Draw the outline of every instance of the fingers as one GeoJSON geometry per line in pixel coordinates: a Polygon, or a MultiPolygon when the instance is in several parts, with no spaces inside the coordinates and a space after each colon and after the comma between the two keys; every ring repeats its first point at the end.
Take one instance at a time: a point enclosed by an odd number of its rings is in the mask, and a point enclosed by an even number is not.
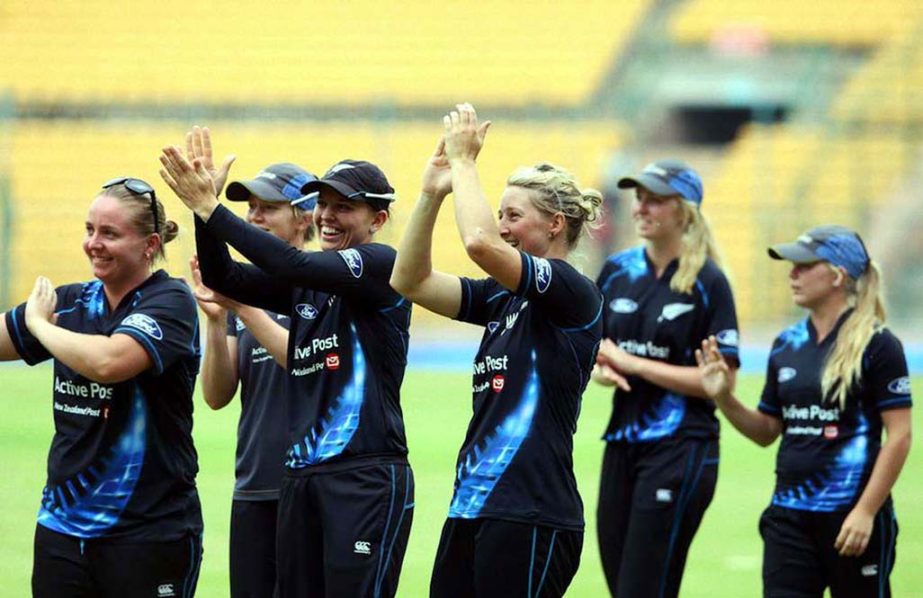
{"type": "Polygon", "coordinates": [[[200,155],[211,161],[212,157],[212,145],[210,137],[210,131],[208,127],[202,127],[201,130],[200,139],[202,152],[200,155]]]}
{"type": "Polygon", "coordinates": [[[186,148],[186,153],[187,159],[191,160],[195,157],[195,153],[193,135],[193,131],[188,131],[185,136],[186,148]]]}
{"type": "Polygon", "coordinates": [[[445,137],[441,136],[434,151],[434,157],[442,157],[445,153],[445,137]]]}
{"type": "MultiPolygon", "coordinates": [[[[705,359],[701,349],[696,349],[694,353],[697,367],[703,367],[705,364],[705,359]]],[[[704,340],[703,343],[704,345],[704,340]]]]}
{"type": "Polygon", "coordinates": [[[478,128],[477,133],[479,138],[483,141],[486,136],[488,130],[492,123],[492,122],[488,120],[481,124],[478,128]]]}

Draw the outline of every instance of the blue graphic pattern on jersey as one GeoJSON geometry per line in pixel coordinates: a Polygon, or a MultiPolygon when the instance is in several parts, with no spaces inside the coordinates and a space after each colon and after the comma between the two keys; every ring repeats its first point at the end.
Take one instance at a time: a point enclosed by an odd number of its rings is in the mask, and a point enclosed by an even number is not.
{"type": "Polygon", "coordinates": [[[600,289],[605,293],[612,281],[622,276],[628,276],[630,282],[634,282],[649,272],[645,258],[643,246],[638,246],[617,254],[608,260],[617,266],[611,273],[600,289]]]}
{"type": "Polygon", "coordinates": [[[448,517],[469,519],[477,517],[497,483],[510,464],[529,433],[538,403],[540,386],[536,366],[536,353],[532,350],[532,367],[519,403],[514,411],[508,415],[484,444],[483,448],[475,447],[473,453],[469,453],[457,471],[457,485],[454,497],[449,509],[448,517]]]}
{"type": "Polygon", "coordinates": [[[316,428],[311,430],[300,443],[293,446],[289,451],[286,467],[297,469],[323,462],[342,453],[357,430],[360,422],[360,413],[365,396],[366,358],[357,337],[355,326],[350,324],[353,348],[353,359],[352,376],[339,395],[331,404],[331,408],[326,417],[321,418],[316,428]]]}
{"type": "Polygon", "coordinates": [[[646,410],[639,421],[623,427],[605,436],[605,441],[645,442],[670,436],[677,430],[683,420],[686,410],[686,400],[683,396],[672,393],[665,393],[652,409],[646,410]]]}
{"type": "Polygon", "coordinates": [[[789,348],[796,351],[802,347],[810,338],[807,326],[807,318],[784,330],[779,337],[781,341],[777,347],[771,351],[771,357],[789,348]]]}
{"type": "Polygon", "coordinates": [[[145,400],[140,390],[136,387],[131,410],[123,432],[106,454],[86,472],[80,474],[53,489],[45,487],[37,522],[45,527],[63,534],[83,538],[99,537],[116,524],[132,496],[141,473],[146,451],[146,439],[147,417],[145,400]]]}
{"type": "Polygon", "coordinates": [[[864,415],[860,413],[855,436],[844,446],[831,467],[813,476],[797,486],[784,491],[775,493],[772,500],[773,504],[793,509],[821,512],[831,512],[841,510],[852,505],[859,490],[868,462],[868,422],[864,415]]]}

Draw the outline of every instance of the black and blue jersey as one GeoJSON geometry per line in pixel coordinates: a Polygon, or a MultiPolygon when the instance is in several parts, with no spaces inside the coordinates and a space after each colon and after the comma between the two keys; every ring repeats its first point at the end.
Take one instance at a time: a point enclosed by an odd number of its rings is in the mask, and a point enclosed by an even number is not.
{"type": "MultiPolygon", "coordinates": [[[[241,411],[238,426],[236,457],[234,500],[258,501],[263,500],[278,500],[286,452],[288,448],[287,389],[287,374],[236,315],[228,314],[227,336],[237,338],[237,359],[240,384],[241,411]]],[[[290,321],[289,316],[266,311],[267,316],[284,328],[289,329],[290,321]]]]}
{"type": "Polygon", "coordinates": [[[572,465],[573,439],[583,393],[591,372],[600,339],[602,300],[592,282],[563,260],[538,258],[522,253],[522,277],[517,292],[511,292],[492,279],[474,280],[462,278],[462,303],[457,319],[486,327],[474,364],[473,383],[473,414],[458,460],[454,495],[449,511],[448,518],[495,518],[577,530],[583,530],[583,512],[572,465]]]}
{"type": "MultiPolygon", "coordinates": [[[[720,352],[733,363],[739,363],[737,318],[732,292],[725,276],[712,260],[708,259],[698,274],[691,294],[670,290],[670,281],[680,262],[674,259],[659,278],[643,247],[639,246],[611,256],[602,268],[597,283],[604,296],[604,336],[630,354],[679,366],[695,366],[694,352],[705,338],[715,334],[720,352]]],[[[639,377],[628,377],[632,392],[616,390],[613,400],[613,412],[604,437],[606,441],[647,442],[673,436],[717,438],[719,427],[712,401],[688,397],[666,390],[639,377]]]]}
{"type": "Polygon", "coordinates": [[[286,466],[293,471],[361,457],[405,461],[407,451],[399,394],[406,365],[411,305],[388,285],[396,254],[392,247],[371,243],[340,251],[306,252],[294,248],[277,238],[243,222],[224,207],[217,208],[206,224],[196,217],[197,244],[205,284],[237,301],[291,316],[288,352],[289,384],[287,412],[289,423],[289,444],[286,466]],[[254,266],[232,262],[224,241],[253,261],[254,266]]]}
{"type": "Polygon", "coordinates": [[[776,471],[777,479],[772,504],[807,511],[831,512],[851,509],[859,498],[869,478],[881,445],[882,410],[911,407],[911,395],[907,364],[900,341],[885,327],[875,333],[864,350],[860,382],[849,390],[843,410],[838,403],[823,400],[821,384],[825,361],[835,342],[841,326],[851,311],[842,316],[833,330],[818,344],[816,330],[808,318],[784,330],[773,343],[768,365],[765,385],[758,408],[762,412],[782,420],[783,434],[777,457],[776,471]]]}
{"type": "MultiPolygon", "coordinates": [[[[114,310],[110,310],[100,280],[57,287],[57,326],[79,333],[98,335],[128,334],[151,356],[152,368],[129,380],[112,384],[99,383],[81,375],[55,359],[52,406],[56,429],[48,457],[47,478],[37,523],[56,532],[80,538],[109,538],[128,541],[172,541],[203,530],[196,485],[197,457],[192,438],[192,396],[199,365],[199,332],[195,302],[187,285],[160,270],[127,295],[114,310]]],[[[26,329],[24,303],[6,314],[7,328],[19,355],[31,366],[53,357],[26,329]]]]}

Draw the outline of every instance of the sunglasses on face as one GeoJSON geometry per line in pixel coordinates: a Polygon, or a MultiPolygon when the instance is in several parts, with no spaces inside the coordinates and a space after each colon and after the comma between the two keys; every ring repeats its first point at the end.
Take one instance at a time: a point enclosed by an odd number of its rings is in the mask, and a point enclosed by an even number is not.
{"type": "Polygon", "coordinates": [[[156,195],[154,189],[146,182],[140,179],[129,177],[120,177],[109,180],[101,186],[102,189],[108,189],[115,186],[122,185],[132,193],[136,195],[140,195],[149,194],[151,199],[150,207],[153,218],[154,232],[158,232],[159,226],[156,201],[156,195]]]}

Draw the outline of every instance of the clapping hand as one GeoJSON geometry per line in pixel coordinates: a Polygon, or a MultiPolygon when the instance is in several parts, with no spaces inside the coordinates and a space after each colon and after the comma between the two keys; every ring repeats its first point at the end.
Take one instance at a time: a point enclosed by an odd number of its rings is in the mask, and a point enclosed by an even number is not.
{"type": "Polygon", "coordinates": [[[460,161],[475,161],[484,143],[487,131],[492,122],[487,121],[479,125],[475,109],[470,103],[457,104],[457,110],[451,112],[443,118],[445,130],[444,136],[445,142],[445,153],[449,162],[460,161]]]}
{"type": "Polygon", "coordinates": [[[422,194],[441,200],[452,191],[452,177],[451,168],[445,152],[445,138],[441,137],[433,154],[429,159],[423,173],[422,182],[422,194]]]}
{"type": "Polygon", "coordinates": [[[186,206],[197,214],[203,220],[207,221],[211,214],[218,205],[216,196],[214,179],[205,167],[201,159],[196,158],[191,162],[185,157],[178,146],[164,147],[160,160],[162,167],[159,172],[163,179],[186,206]]]}
{"type": "Polygon", "coordinates": [[[213,154],[209,127],[194,126],[186,135],[186,156],[189,163],[199,160],[204,168],[208,171],[213,180],[214,190],[214,196],[219,196],[225,185],[228,177],[230,167],[237,158],[233,155],[228,155],[223,162],[220,167],[216,168],[213,161],[213,154]]]}
{"type": "Polygon", "coordinates": [[[36,280],[34,287],[27,301],[25,312],[25,319],[26,327],[34,333],[35,327],[43,322],[54,323],[56,319],[54,312],[57,301],[57,296],[53,285],[49,279],[43,276],[39,276],[36,280]]]}
{"type": "Polygon", "coordinates": [[[729,368],[719,350],[715,336],[711,336],[702,341],[701,348],[696,350],[695,355],[697,364],[700,369],[703,389],[708,397],[716,401],[726,397],[730,394],[730,377],[729,368]]]}
{"type": "Polygon", "coordinates": [[[219,320],[226,317],[227,310],[236,310],[239,304],[223,295],[209,288],[203,283],[197,255],[193,255],[189,262],[194,285],[193,292],[195,298],[199,306],[208,318],[212,320],[219,320]]]}

